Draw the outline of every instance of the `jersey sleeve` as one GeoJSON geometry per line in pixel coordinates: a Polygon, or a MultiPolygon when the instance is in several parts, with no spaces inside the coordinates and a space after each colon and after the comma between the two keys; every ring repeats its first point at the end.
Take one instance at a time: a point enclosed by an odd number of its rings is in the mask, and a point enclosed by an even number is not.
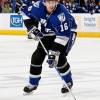
{"type": "Polygon", "coordinates": [[[73,16],[71,14],[70,16],[70,26],[71,30],[75,30],[77,27],[77,25],[73,16]]]}
{"type": "Polygon", "coordinates": [[[39,17],[40,19],[43,13],[43,7],[44,7],[42,2],[38,1],[37,2],[29,4],[30,5],[24,6],[22,7],[21,10],[24,14],[31,18],[37,18],[35,19],[39,20],[39,17]]]}

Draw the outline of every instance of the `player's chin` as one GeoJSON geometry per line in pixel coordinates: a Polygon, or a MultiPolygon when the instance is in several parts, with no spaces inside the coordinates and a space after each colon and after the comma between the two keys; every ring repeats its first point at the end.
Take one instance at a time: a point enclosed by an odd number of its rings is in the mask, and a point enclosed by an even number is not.
{"type": "Polygon", "coordinates": [[[48,13],[50,13],[55,9],[52,8],[48,10],[48,13]]]}

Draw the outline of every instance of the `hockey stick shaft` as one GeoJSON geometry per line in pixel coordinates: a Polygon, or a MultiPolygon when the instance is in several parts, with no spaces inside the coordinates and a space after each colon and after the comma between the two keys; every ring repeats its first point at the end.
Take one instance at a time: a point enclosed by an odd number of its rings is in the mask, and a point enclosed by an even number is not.
{"type": "Polygon", "coordinates": [[[38,39],[42,46],[47,55],[49,55],[48,52],[45,47],[40,38],[38,36],[38,39]]]}
{"type": "MultiPolygon", "coordinates": [[[[69,87],[68,86],[64,79],[61,77],[61,75],[57,69],[56,66],[54,66],[56,70],[61,78],[63,82],[69,91],[72,96],[74,100],[76,100],[76,98],[69,87]]],[[[49,55],[47,50],[39,37],[38,38],[38,39],[42,46],[47,55],[49,55]]]]}
{"type": "Polygon", "coordinates": [[[64,79],[63,79],[61,75],[57,69],[56,66],[54,66],[56,70],[61,78],[64,84],[65,85],[72,96],[74,100],[76,100],[76,98],[69,87],[68,86],[64,79]]]}

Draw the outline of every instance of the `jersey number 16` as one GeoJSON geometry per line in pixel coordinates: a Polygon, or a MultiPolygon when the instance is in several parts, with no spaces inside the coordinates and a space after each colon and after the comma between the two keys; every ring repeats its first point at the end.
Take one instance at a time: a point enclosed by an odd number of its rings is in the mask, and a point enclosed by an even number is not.
{"type": "Polygon", "coordinates": [[[68,26],[67,23],[62,24],[60,25],[61,29],[61,33],[62,32],[66,30],[68,30],[68,26]]]}

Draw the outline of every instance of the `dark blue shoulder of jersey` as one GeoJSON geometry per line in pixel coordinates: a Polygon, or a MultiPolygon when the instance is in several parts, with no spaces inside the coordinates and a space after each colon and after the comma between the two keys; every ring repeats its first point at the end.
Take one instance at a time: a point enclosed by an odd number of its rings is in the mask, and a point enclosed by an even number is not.
{"type": "Polygon", "coordinates": [[[77,26],[77,25],[74,18],[70,13],[65,7],[66,6],[64,6],[60,4],[62,11],[65,13],[66,17],[70,22],[70,28],[75,28],[76,30],[77,26]]]}
{"type": "Polygon", "coordinates": [[[28,6],[25,6],[21,8],[21,11],[25,13],[28,17],[32,18],[36,18],[38,21],[41,17],[42,15],[43,17],[45,7],[43,3],[44,2],[37,1],[37,2],[29,4],[28,6]]]}
{"type": "Polygon", "coordinates": [[[71,29],[76,29],[77,27],[76,23],[75,22],[74,17],[66,10],[65,6],[61,5],[63,4],[58,4],[56,9],[52,14],[50,18],[50,21],[49,22],[53,25],[51,25],[55,30],[56,34],[62,36],[68,36],[69,38],[71,31],[71,29]]]}

